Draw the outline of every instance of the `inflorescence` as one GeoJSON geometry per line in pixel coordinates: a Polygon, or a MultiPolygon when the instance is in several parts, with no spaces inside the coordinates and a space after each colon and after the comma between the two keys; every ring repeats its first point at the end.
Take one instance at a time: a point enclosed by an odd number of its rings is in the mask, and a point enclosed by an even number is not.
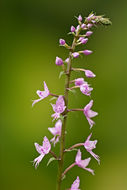
{"type": "MultiPolygon", "coordinates": [[[[93,105],[93,100],[90,100],[88,104],[83,107],[85,108],[77,108],[72,109],[68,108],[68,100],[69,100],[68,96],[69,92],[76,88],[80,89],[81,93],[91,98],[91,94],[93,89],[84,78],[77,78],[70,81],[71,76],[71,72],[79,71],[80,72],[84,72],[84,76],[87,78],[93,78],[97,76],[90,70],[82,68],[72,68],[72,60],[78,58],[81,54],[87,56],[93,53],[93,51],[86,49],[81,50],[76,52],[76,47],[82,45],[85,47],[88,42],[90,37],[93,33],[92,28],[100,24],[105,25],[109,25],[112,23],[109,19],[102,16],[97,16],[92,13],[83,20],[82,16],[80,14],[77,19],[78,23],[77,27],[71,26],[69,34],[73,35],[73,41],[71,46],[67,44],[64,39],[59,39],[59,45],[65,47],[69,52],[69,56],[65,60],[57,56],[55,62],[56,65],[62,68],[66,78],[64,95],[58,95],[51,93],[45,81],[44,83],[44,91],[37,90],[37,94],[39,97],[39,99],[33,101],[33,106],[38,102],[48,97],[48,96],[52,96],[57,99],[55,104],[51,104],[54,112],[51,116],[53,119],[53,121],[56,120],[55,126],[48,128],[49,132],[54,136],[49,140],[45,135],[42,145],[35,143],[35,147],[39,155],[33,162],[36,168],[42,160],[45,155],[50,153],[53,157],[49,161],[58,160],[58,171],[57,190],[61,190],[61,184],[62,180],[65,176],[68,171],[75,166],[82,168],[87,171],[94,175],[94,170],[88,167],[91,157],[82,160],[81,152],[79,148],[83,146],[86,151],[94,158],[97,160],[98,164],[100,164],[100,160],[99,156],[92,151],[96,148],[97,140],[91,140],[92,134],[91,132],[85,141],[71,146],[70,148],[65,148],[65,137],[66,131],[65,129],[67,117],[69,112],[78,111],[82,111],[86,118],[88,122],[91,130],[95,122],[91,119],[99,114],[91,109],[93,105]],[[74,161],[67,169],[63,170],[64,156],[65,153],[77,149],[77,153],[74,161]],[[60,142],[60,154],[58,157],[51,149],[51,143],[54,146],[60,142]],[[70,87],[73,83],[74,85],[70,87]]],[[[70,190],[79,190],[80,180],[78,176],[71,186],[70,190]]]]}

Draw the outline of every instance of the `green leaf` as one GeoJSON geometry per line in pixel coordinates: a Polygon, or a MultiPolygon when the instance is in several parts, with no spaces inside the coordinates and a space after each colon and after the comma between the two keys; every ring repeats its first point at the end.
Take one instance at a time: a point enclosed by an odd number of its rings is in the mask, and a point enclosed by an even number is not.
{"type": "Polygon", "coordinates": [[[48,166],[52,161],[57,160],[53,157],[51,157],[48,162],[47,165],[48,166]]]}
{"type": "Polygon", "coordinates": [[[59,80],[61,77],[61,76],[65,74],[64,71],[61,71],[59,75],[59,80]]]}
{"type": "Polygon", "coordinates": [[[63,181],[66,177],[66,176],[65,174],[62,178],[63,181]]]}
{"type": "Polygon", "coordinates": [[[56,98],[58,97],[54,97],[50,98],[50,101],[58,99],[56,98]]]}

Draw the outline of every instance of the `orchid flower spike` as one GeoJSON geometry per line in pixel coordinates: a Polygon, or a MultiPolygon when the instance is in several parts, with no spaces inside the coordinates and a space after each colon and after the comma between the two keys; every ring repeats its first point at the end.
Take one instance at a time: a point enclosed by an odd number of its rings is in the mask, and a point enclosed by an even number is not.
{"type": "Polygon", "coordinates": [[[71,186],[70,190],[81,190],[79,189],[80,181],[80,180],[78,176],[77,177],[76,179],[71,186]]]}
{"type": "Polygon", "coordinates": [[[36,100],[33,101],[32,106],[35,106],[33,105],[45,98],[49,96],[50,94],[49,90],[44,80],[44,91],[37,90],[36,94],[37,92],[37,94],[40,98],[36,100]]]}
{"type": "Polygon", "coordinates": [[[84,169],[88,171],[94,175],[94,171],[92,169],[88,168],[86,168],[88,165],[91,159],[92,158],[88,158],[84,160],[81,160],[81,153],[80,149],[79,149],[76,156],[75,160],[75,164],[79,167],[84,169]]]}
{"type": "Polygon", "coordinates": [[[98,113],[93,111],[94,110],[91,110],[92,105],[93,107],[93,100],[91,100],[84,108],[84,115],[86,116],[86,120],[87,119],[90,126],[90,130],[92,128],[95,123],[92,119],[91,121],[91,118],[96,116],[97,114],[98,116],[98,113]]]}
{"type": "Polygon", "coordinates": [[[37,168],[37,167],[45,155],[49,153],[51,149],[51,145],[47,137],[45,136],[43,141],[43,145],[41,146],[37,143],[35,143],[35,147],[37,151],[40,155],[40,156],[34,159],[33,163],[35,164],[35,168],[37,168]]]}
{"type": "Polygon", "coordinates": [[[52,128],[48,128],[48,130],[55,136],[49,141],[53,142],[54,146],[55,146],[56,143],[59,142],[59,139],[61,136],[62,122],[61,120],[58,120],[55,125],[56,126],[52,128]]]}
{"type": "Polygon", "coordinates": [[[85,149],[98,161],[98,164],[100,164],[100,161],[99,156],[94,153],[93,152],[92,150],[96,148],[97,140],[91,141],[90,140],[90,139],[92,135],[92,133],[91,133],[86,140],[84,144],[85,149]]]}
{"type": "Polygon", "coordinates": [[[52,113],[52,117],[55,119],[58,119],[59,118],[61,113],[63,113],[66,107],[65,104],[63,96],[61,96],[63,95],[59,96],[56,102],[56,104],[51,104],[55,113],[53,115],[52,113]]]}

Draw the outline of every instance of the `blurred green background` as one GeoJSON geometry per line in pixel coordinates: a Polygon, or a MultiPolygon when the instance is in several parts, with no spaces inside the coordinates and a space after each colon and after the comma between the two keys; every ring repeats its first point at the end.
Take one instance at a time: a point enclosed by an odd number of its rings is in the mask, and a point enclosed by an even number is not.
{"type": "MultiPolygon", "coordinates": [[[[80,175],[81,183],[80,189],[85,190],[127,190],[127,184],[127,120],[126,112],[127,104],[127,55],[126,51],[127,37],[127,2],[114,0],[66,0],[62,1],[58,0],[35,0],[37,1],[19,0],[1,0],[0,17],[1,21],[0,38],[0,45],[1,49],[0,60],[1,95],[0,134],[1,145],[0,152],[0,190],[32,190],[39,189],[46,190],[55,189],[56,181],[57,169],[55,161],[47,167],[46,164],[51,155],[47,155],[36,171],[31,162],[38,154],[34,147],[34,142],[41,144],[42,139],[45,135],[49,138],[53,137],[46,128],[54,126],[50,116],[53,112],[48,98],[37,104],[33,109],[31,106],[32,99],[36,99],[36,89],[43,90],[43,81],[45,80],[51,92],[56,93],[63,94],[64,82],[64,76],[60,79],[58,79],[60,68],[55,66],[54,62],[56,55],[66,59],[68,52],[58,45],[59,38],[65,38],[69,43],[73,39],[67,35],[72,24],[76,26],[76,19],[73,17],[81,14],[86,17],[92,10],[98,14],[104,14],[112,19],[113,25],[109,27],[100,27],[94,30],[94,35],[91,36],[89,42],[86,47],[94,51],[93,54],[87,57],[78,58],[74,63],[75,68],[76,66],[91,69],[97,76],[96,78],[88,81],[94,88],[92,95],[94,102],[93,110],[98,111],[100,115],[95,118],[96,124],[92,129],[93,135],[93,140],[98,138],[97,148],[93,151],[101,156],[101,163],[100,167],[93,158],[89,166],[95,170],[95,177],[83,170],[77,167],[73,168],[67,175],[63,183],[63,189],[69,188],[76,177],[80,175]]],[[[88,122],[82,113],[73,113],[69,115],[67,126],[66,148],[78,142],[83,142],[90,133],[88,122]]],[[[83,107],[89,102],[89,98],[83,95],[77,90],[76,95],[70,94],[70,107],[74,108],[83,107]]],[[[71,152],[66,155],[65,160],[65,168],[74,161],[76,152],[71,152]]],[[[73,74],[72,78],[84,76],[83,73],[73,74]]],[[[83,150],[83,158],[90,156],[83,150]]],[[[59,152],[59,145],[56,145],[54,151],[59,152]]]]}

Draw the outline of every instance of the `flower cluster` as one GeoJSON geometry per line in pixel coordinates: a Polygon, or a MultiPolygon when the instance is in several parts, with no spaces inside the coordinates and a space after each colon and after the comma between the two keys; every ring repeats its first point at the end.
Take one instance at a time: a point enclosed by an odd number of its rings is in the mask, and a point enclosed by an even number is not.
{"type": "MultiPolygon", "coordinates": [[[[88,136],[84,142],[72,145],[70,148],[65,148],[65,135],[66,133],[65,128],[67,117],[69,112],[78,111],[82,111],[86,118],[88,122],[91,129],[95,123],[91,118],[92,118],[99,114],[91,109],[93,105],[93,100],[91,100],[91,94],[93,90],[91,86],[87,81],[87,79],[96,77],[96,75],[90,70],[86,68],[78,68],[72,67],[72,60],[78,58],[82,54],[87,56],[93,53],[93,51],[86,48],[86,45],[90,37],[93,33],[92,28],[98,24],[108,25],[112,23],[108,19],[101,16],[97,16],[92,13],[87,17],[86,17],[84,21],[80,14],[77,19],[78,23],[77,27],[71,26],[69,34],[73,35],[74,39],[73,40],[72,45],[68,45],[66,41],[62,37],[59,41],[59,45],[64,47],[69,50],[69,55],[67,58],[63,59],[57,56],[55,62],[55,64],[63,69],[63,74],[65,74],[66,80],[65,87],[65,91],[64,95],[58,95],[51,93],[45,82],[44,83],[44,91],[37,90],[37,94],[39,97],[39,99],[33,101],[32,107],[38,102],[48,97],[48,96],[52,96],[56,98],[56,102],[51,105],[54,112],[51,116],[56,122],[53,127],[49,127],[48,130],[54,136],[49,140],[45,135],[42,145],[35,143],[35,147],[40,156],[36,157],[33,162],[36,168],[42,160],[45,155],[50,153],[54,158],[50,158],[49,162],[56,160],[59,162],[58,167],[59,172],[58,173],[58,180],[57,189],[60,190],[61,188],[61,182],[67,172],[75,166],[77,166],[89,172],[94,175],[94,170],[88,167],[92,157],[82,159],[82,154],[79,148],[83,146],[86,151],[95,159],[97,160],[98,164],[100,164],[100,160],[99,156],[92,151],[96,148],[97,140],[92,141],[91,139],[92,133],[88,136]],[[75,88],[79,88],[82,94],[86,95],[90,99],[87,105],[83,108],[78,108],[68,109],[68,97],[69,91],[75,88]],[[65,153],[75,149],[78,148],[75,157],[75,161],[67,168],[63,172],[63,158],[65,153]],[[83,78],[77,78],[70,80],[71,76],[71,72],[75,72],[76,71],[84,72],[85,79],[83,78]],[[58,142],[60,142],[60,153],[58,157],[51,149],[52,143],[55,147],[58,142]],[[76,47],[82,45],[84,46],[83,50],[76,51],[76,47]],[[73,87],[69,85],[74,84],[73,87]]],[[[71,186],[70,190],[79,190],[80,180],[78,176],[71,186]]]]}

